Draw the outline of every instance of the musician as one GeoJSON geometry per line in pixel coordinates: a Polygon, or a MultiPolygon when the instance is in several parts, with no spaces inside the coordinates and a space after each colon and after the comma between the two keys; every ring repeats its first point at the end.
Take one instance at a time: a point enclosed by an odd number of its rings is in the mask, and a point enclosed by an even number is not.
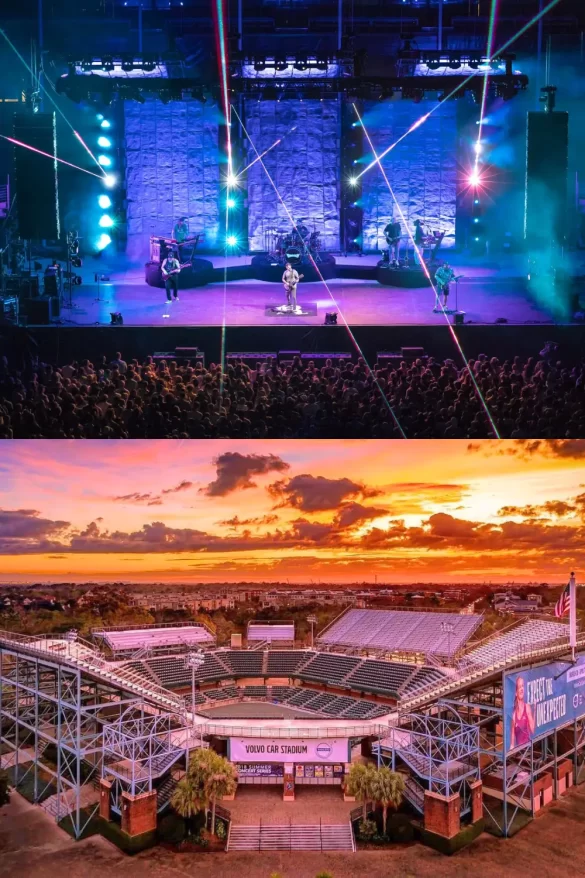
{"type": "Polygon", "coordinates": [[[176,240],[177,256],[180,262],[183,262],[181,249],[183,244],[189,239],[189,230],[187,218],[183,216],[174,224],[172,236],[176,240]]]}
{"type": "Polygon", "coordinates": [[[288,305],[292,305],[292,308],[296,310],[297,306],[297,288],[300,278],[299,274],[292,266],[290,262],[285,263],[285,270],[282,276],[282,282],[285,288],[288,305]]]}
{"type": "Polygon", "coordinates": [[[435,274],[435,279],[437,286],[437,299],[433,311],[436,312],[440,309],[440,295],[443,294],[443,310],[447,309],[447,303],[450,290],[449,284],[455,277],[455,273],[448,263],[444,262],[437,270],[435,274]]]}
{"type": "Polygon", "coordinates": [[[384,235],[389,248],[388,252],[389,260],[393,265],[397,265],[398,261],[398,247],[401,235],[401,227],[399,222],[395,222],[391,220],[384,229],[384,235]]]}
{"type": "Polygon", "coordinates": [[[415,248],[414,255],[415,263],[420,264],[421,262],[424,245],[426,237],[422,220],[418,219],[414,221],[415,230],[414,235],[415,248]]]}
{"type": "Polygon", "coordinates": [[[171,289],[173,292],[173,299],[178,302],[178,276],[181,270],[179,261],[174,250],[169,250],[168,254],[161,266],[161,270],[165,285],[167,301],[171,302],[171,289]]]}

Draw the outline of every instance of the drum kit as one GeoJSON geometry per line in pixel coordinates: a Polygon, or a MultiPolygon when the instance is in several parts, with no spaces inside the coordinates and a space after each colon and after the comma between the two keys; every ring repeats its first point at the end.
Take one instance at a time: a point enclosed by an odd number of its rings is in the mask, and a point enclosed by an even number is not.
{"type": "Polygon", "coordinates": [[[301,217],[294,228],[290,232],[285,229],[268,229],[265,234],[266,242],[266,249],[270,256],[284,263],[289,262],[293,265],[302,263],[305,258],[311,258],[316,262],[321,262],[320,253],[322,249],[322,244],[319,232],[314,224],[312,232],[305,223],[311,218],[301,217]]]}

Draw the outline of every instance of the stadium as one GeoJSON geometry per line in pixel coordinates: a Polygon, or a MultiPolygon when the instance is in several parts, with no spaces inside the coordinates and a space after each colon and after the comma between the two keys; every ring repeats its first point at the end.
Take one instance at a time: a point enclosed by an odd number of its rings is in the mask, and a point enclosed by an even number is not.
{"type": "Polygon", "coordinates": [[[73,631],[57,635],[30,636],[0,631],[0,679],[1,763],[15,787],[79,839],[94,816],[118,825],[131,840],[152,835],[195,748],[210,748],[227,757],[237,767],[238,787],[234,799],[217,810],[226,823],[226,850],[356,850],[354,824],[363,811],[346,791],[346,776],[355,761],[389,766],[405,776],[405,804],[424,841],[446,851],[459,839],[471,840],[484,828],[498,836],[508,837],[585,776],[585,634],[570,632],[570,626],[543,617],[518,620],[499,632],[487,634],[481,614],[349,608],[315,636],[312,648],[295,648],[294,623],[249,622],[245,637],[233,634],[231,648],[217,646],[213,628],[193,623],[95,629],[88,641],[73,631]],[[286,822],[271,819],[279,806],[289,810],[286,822]]]}

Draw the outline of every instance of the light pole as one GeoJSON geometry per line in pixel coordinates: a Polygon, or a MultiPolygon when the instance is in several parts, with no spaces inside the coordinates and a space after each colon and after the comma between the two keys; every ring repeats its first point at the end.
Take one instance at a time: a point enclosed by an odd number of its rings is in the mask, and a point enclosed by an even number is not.
{"type": "Polygon", "coordinates": [[[314,625],[316,625],[318,621],[316,615],[309,615],[306,620],[311,626],[311,649],[314,645],[314,625]]]}
{"type": "Polygon", "coordinates": [[[203,649],[197,649],[189,652],[186,657],[185,662],[186,667],[190,668],[192,673],[192,715],[193,729],[195,729],[196,699],[195,701],[196,691],[195,675],[197,671],[203,664],[205,660],[205,655],[203,649]]]}
{"type": "Polygon", "coordinates": [[[448,655],[451,659],[451,635],[454,630],[454,624],[448,621],[444,621],[440,623],[442,632],[447,634],[448,644],[448,655]]]}

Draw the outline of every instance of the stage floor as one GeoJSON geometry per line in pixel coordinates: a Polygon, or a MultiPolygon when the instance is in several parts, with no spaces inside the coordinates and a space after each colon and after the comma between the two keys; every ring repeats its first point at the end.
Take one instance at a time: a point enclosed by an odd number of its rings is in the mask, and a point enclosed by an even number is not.
{"type": "MultiPolygon", "coordinates": [[[[349,325],[444,325],[446,316],[433,313],[434,295],[429,287],[408,289],[383,286],[374,280],[338,278],[322,283],[300,283],[298,297],[299,305],[316,305],[316,316],[266,315],[267,306],[284,303],[282,285],[255,280],[229,280],[179,292],[180,300],[167,305],[164,290],[150,287],[145,283],[142,267],[131,270],[108,271],[111,283],[100,283],[100,301],[96,282],[73,287],[73,308],[62,308],[60,322],[69,325],[110,324],[110,311],[122,312],[125,325],[144,326],[228,326],[301,325],[314,326],[323,324],[326,312],[338,311],[349,325]]],[[[465,313],[465,322],[492,324],[501,319],[514,324],[554,322],[552,314],[535,302],[533,292],[527,289],[527,280],[512,266],[485,266],[454,264],[455,272],[466,276],[459,284],[457,307],[465,313]]],[[[337,257],[338,265],[364,267],[377,263],[377,257],[364,257],[361,261],[353,257],[337,257]]],[[[230,268],[249,265],[249,257],[232,258],[226,263],[230,268]]],[[[215,268],[223,268],[226,260],[212,259],[215,268]]],[[[454,288],[448,306],[455,308],[454,288]]]]}

